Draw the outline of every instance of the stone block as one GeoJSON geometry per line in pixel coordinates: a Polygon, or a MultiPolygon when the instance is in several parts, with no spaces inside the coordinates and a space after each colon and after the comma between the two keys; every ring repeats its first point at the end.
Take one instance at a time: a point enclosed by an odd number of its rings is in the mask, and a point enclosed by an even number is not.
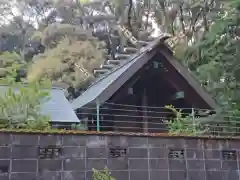
{"type": "Polygon", "coordinates": [[[9,180],[10,179],[8,174],[1,174],[0,172],[0,179],[3,180],[9,180]]]}
{"type": "Polygon", "coordinates": [[[230,170],[230,171],[234,170],[238,170],[238,165],[237,161],[228,161],[224,160],[226,161],[222,161],[222,169],[225,170],[230,170]]]}
{"type": "Polygon", "coordinates": [[[9,172],[11,167],[10,166],[10,160],[0,160],[0,174],[3,173],[8,173],[9,172]]]}
{"type": "Polygon", "coordinates": [[[86,179],[85,176],[86,173],[85,172],[73,171],[63,171],[62,174],[62,179],[60,180],[84,180],[86,179]]]}
{"type": "Polygon", "coordinates": [[[146,148],[129,148],[127,155],[128,158],[148,158],[148,149],[146,148]]]}
{"type": "Polygon", "coordinates": [[[148,140],[148,146],[151,147],[166,148],[167,146],[167,139],[162,138],[160,139],[156,137],[149,137],[148,140]]]}
{"type": "Polygon", "coordinates": [[[12,139],[11,137],[12,141],[11,144],[15,145],[19,145],[24,146],[24,145],[29,146],[37,146],[39,143],[39,136],[34,134],[12,134],[12,139]]]}
{"type": "Polygon", "coordinates": [[[223,177],[224,173],[222,171],[218,170],[219,171],[207,171],[206,174],[206,180],[231,180],[229,179],[224,179],[224,175],[223,177]]]}
{"type": "Polygon", "coordinates": [[[107,146],[107,138],[106,136],[102,136],[88,135],[90,136],[86,136],[86,147],[89,148],[97,148],[95,149],[102,148],[106,148],[107,146]]]}
{"type": "Polygon", "coordinates": [[[108,153],[107,148],[86,148],[86,157],[89,158],[106,158],[108,157],[108,153]]]}
{"type": "Polygon", "coordinates": [[[107,166],[109,170],[128,170],[128,159],[126,158],[119,157],[121,158],[109,158],[108,161],[107,166]]]}
{"type": "Polygon", "coordinates": [[[66,171],[84,171],[86,169],[85,160],[85,159],[68,158],[67,160],[66,158],[63,162],[63,170],[66,171]]]}
{"type": "Polygon", "coordinates": [[[152,170],[148,173],[150,173],[150,180],[169,180],[169,176],[168,178],[169,174],[168,171],[153,170],[152,170]]]}
{"type": "Polygon", "coordinates": [[[65,158],[85,158],[86,156],[86,149],[85,147],[77,146],[75,147],[64,147],[62,150],[62,156],[65,158]]]}
{"type": "Polygon", "coordinates": [[[205,160],[187,160],[187,170],[204,170],[205,167],[203,166],[205,166],[204,161],[205,160]]]}
{"type": "Polygon", "coordinates": [[[30,159],[37,158],[38,156],[38,147],[36,146],[26,146],[18,145],[14,145],[12,146],[12,150],[11,157],[14,159],[30,159]]]}
{"type": "Polygon", "coordinates": [[[124,147],[122,148],[128,147],[128,137],[122,136],[108,136],[107,138],[106,136],[107,142],[107,146],[110,147],[115,146],[124,147]]]}
{"type": "Polygon", "coordinates": [[[176,171],[170,170],[169,173],[169,179],[172,180],[187,180],[187,171],[176,171]]]}
{"type": "MultiPolygon", "coordinates": [[[[61,172],[49,171],[45,171],[38,173],[38,179],[36,180],[61,180],[62,174],[61,172]]],[[[23,178],[22,180],[24,180],[23,178]]],[[[26,180],[28,180],[27,178],[26,180]]]]}
{"type": "Polygon", "coordinates": [[[99,170],[103,170],[106,166],[107,168],[107,159],[95,159],[89,158],[88,160],[87,158],[86,165],[87,170],[92,170],[93,168],[99,170]]]}
{"type": "Polygon", "coordinates": [[[62,162],[61,160],[47,159],[42,159],[38,161],[38,170],[39,172],[48,171],[61,171],[62,169],[62,162]]]}
{"type": "Polygon", "coordinates": [[[205,169],[210,171],[214,170],[218,170],[221,169],[221,161],[217,160],[205,160],[205,169]]]}
{"type": "Polygon", "coordinates": [[[193,170],[188,170],[187,174],[188,176],[188,180],[206,180],[206,172],[204,171],[196,170],[198,171],[195,170],[191,171],[193,170]]]}
{"type": "Polygon", "coordinates": [[[149,178],[149,172],[145,170],[146,171],[142,170],[143,171],[136,170],[138,171],[129,171],[130,173],[130,180],[148,180],[149,178]]]}
{"type": "Polygon", "coordinates": [[[185,142],[185,147],[188,149],[203,149],[204,147],[204,140],[198,139],[186,139],[185,142]]]}
{"type": "Polygon", "coordinates": [[[10,158],[11,154],[10,147],[4,146],[0,146],[0,159],[6,159],[10,158]]]}
{"type": "Polygon", "coordinates": [[[37,172],[37,160],[12,160],[12,164],[11,171],[14,172],[37,172]]]}
{"type": "Polygon", "coordinates": [[[150,162],[150,169],[153,170],[166,170],[170,169],[168,167],[168,160],[166,159],[151,159],[149,160],[150,162]]]}
{"type": "Polygon", "coordinates": [[[205,150],[204,153],[205,159],[215,159],[220,160],[221,158],[221,154],[220,150],[205,150]]]}
{"type": "Polygon", "coordinates": [[[203,150],[197,149],[186,149],[186,158],[189,159],[204,159],[204,155],[203,150]]]}
{"type": "Polygon", "coordinates": [[[150,158],[168,158],[168,152],[169,150],[165,148],[149,148],[149,154],[150,158]]]}
{"type": "Polygon", "coordinates": [[[65,146],[86,146],[86,136],[82,135],[64,135],[62,138],[62,145],[65,146]]]}
{"type": "Polygon", "coordinates": [[[129,169],[132,170],[148,170],[148,159],[129,159],[129,169]]]}
{"type": "Polygon", "coordinates": [[[62,144],[62,136],[60,135],[47,135],[41,134],[43,135],[39,135],[39,143],[41,147],[48,146],[61,146],[62,144]]]}
{"type": "Polygon", "coordinates": [[[169,162],[169,170],[174,170],[172,171],[177,170],[186,170],[186,165],[185,160],[174,160],[170,159],[169,162]]]}
{"type": "Polygon", "coordinates": [[[148,145],[147,138],[145,137],[130,137],[132,136],[128,137],[127,142],[128,140],[128,147],[135,147],[144,148],[145,146],[145,149],[148,145]]]}
{"type": "Polygon", "coordinates": [[[0,133],[0,146],[8,146],[12,143],[11,140],[12,142],[11,138],[11,134],[7,133],[0,133]]]}
{"type": "Polygon", "coordinates": [[[129,172],[127,171],[109,171],[111,172],[111,176],[115,178],[117,180],[129,180],[129,172]]]}
{"type": "Polygon", "coordinates": [[[10,180],[38,180],[37,175],[36,173],[11,173],[10,180]]]}

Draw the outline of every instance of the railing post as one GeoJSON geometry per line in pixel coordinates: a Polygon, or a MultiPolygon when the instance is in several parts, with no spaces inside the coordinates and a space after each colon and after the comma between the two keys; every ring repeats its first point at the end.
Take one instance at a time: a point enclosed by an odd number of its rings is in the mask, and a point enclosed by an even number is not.
{"type": "Polygon", "coordinates": [[[99,103],[97,100],[96,105],[96,109],[97,113],[96,111],[97,115],[97,131],[100,131],[100,116],[99,112],[100,114],[99,109],[99,103]]]}

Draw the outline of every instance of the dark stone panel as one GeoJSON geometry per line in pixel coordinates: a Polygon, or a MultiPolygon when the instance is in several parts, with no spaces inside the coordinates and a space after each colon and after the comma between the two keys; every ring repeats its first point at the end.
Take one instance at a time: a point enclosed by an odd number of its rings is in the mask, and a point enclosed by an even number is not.
{"type": "Polygon", "coordinates": [[[66,158],[85,158],[86,156],[86,151],[85,153],[86,148],[84,147],[78,146],[76,147],[64,147],[62,150],[62,156],[66,158]]]}
{"type": "Polygon", "coordinates": [[[203,153],[204,155],[203,150],[195,149],[186,149],[186,158],[189,159],[204,159],[203,153]]]}
{"type": "Polygon", "coordinates": [[[170,158],[169,163],[169,169],[172,170],[186,170],[186,165],[185,160],[171,160],[170,158]]]}
{"type": "Polygon", "coordinates": [[[61,180],[62,174],[61,172],[46,171],[42,172],[38,174],[38,179],[36,180],[61,180]]]}
{"type": "Polygon", "coordinates": [[[107,139],[107,145],[111,147],[112,146],[128,147],[128,137],[122,136],[108,136],[107,139]]]}
{"type": "Polygon", "coordinates": [[[204,163],[204,160],[187,160],[187,170],[204,170],[204,165],[205,167],[204,163]]]}
{"type": "Polygon", "coordinates": [[[171,138],[167,139],[167,148],[179,148],[177,149],[181,148],[185,148],[186,144],[185,146],[185,140],[183,139],[171,139],[173,138],[169,139],[171,138]]]}
{"type": "Polygon", "coordinates": [[[198,171],[200,170],[196,171],[191,171],[191,170],[187,172],[188,178],[187,180],[206,180],[206,172],[204,171],[198,171]]]}
{"type": "Polygon", "coordinates": [[[10,160],[0,160],[0,173],[8,173],[10,169],[10,160]]]}
{"type": "Polygon", "coordinates": [[[129,172],[127,171],[111,171],[111,175],[117,180],[129,180],[129,172]]]}
{"type": "Polygon", "coordinates": [[[224,180],[238,180],[240,176],[239,177],[239,172],[237,171],[222,171],[223,179],[224,180]]]}
{"type": "Polygon", "coordinates": [[[27,145],[31,146],[38,145],[39,143],[39,137],[38,135],[30,134],[13,134],[11,140],[13,142],[10,142],[14,145],[27,145]]]}
{"type": "Polygon", "coordinates": [[[54,145],[58,146],[62,145],[62,136],[60,135],[39,135],[40,140],[39,140],[41,148],[42,147],[46,146],[50,146],[54,145]]]}
{"type": "Polygon", "coordinates": [[[10,153],[11,155],[10,151],[10,147],[5,146],[1,146],[3,147],[0,147],[0,159],[6,159],[10,158],[10,153]]]}
{"type": "Polygon", "coordinates": [[[166,148],[167,146],[167,139],[161,138],[162,139],[151,137],[149,137],[148,140],[148,146],[151,147],[157,147],[166,148]]]}
{"type": "Polygon", "coordinates": [[[216,170],[221,169],[221,161],[215,160],[205,160],[205,169],[208,170],[216,170]]]}
{"type": "Polygon", "coordinates": [[[225,170],[238,170],[238,165],[237,161],[222,161],[222,169],[225,170]]]}
{"type": "Polygon", "coordinates": [[[234,150],[240,150],[240,144],[239,140],[230,140],[232,141],[228,141],[228,143],[229,149],[234,150]]]}
{"type": "Polygon", "coordinates": [[[206,174],[206,180],[227,180],[229,179],[224,179],[223,174],[223,172],[218,170],[219,171],[207,171],[206,174]]]}
{"type": "Polygon", "coordinates": [[[148,156],[148,149],[146,148],[129,148],[129,150],[127,156],[127,157],[132,158],[147,158],[148,156]]]}
{"type": "Polygon", "coordinates": [[[85,176],[86,173],[85,172],[73,171],[66,171],[62,172],[62,179],[60,180],[84,180],[86,179],[85,176]]]}
{"type": "Polygon", "coordinates": [[[220,160],[221,158],[221,154],[220,150],[205,150],[204,153],[205,159],[216,159],[220,160]]]}
{"type": "Polygon", "coordinates": [[[147,143],[147,138],[145,137],[128,137],[128,146],[131,147],[137,147],[142,148],[147,147],[148,141],[147,143]]]}
{"type": "Polygon", "coordinates": [[[85,164],[85,160],[83,159],[79,159],[73,158],[75,159],[65,159],[63,163],[63,170],[66,171],[84,171],[86,167],[85,164]]]}
{"type": "Polygon", "coordinates": [[[12,169],[11,167],[12,172],[36,172],[37,170],[37,160],[12,160],[12,169]]]}
{"type": "Polygon", "coordinates": [[[205,140],[204,143],[204,148],[207,149],[219,150],[220,149],[219,142],[220,141],[216,140],[208,139],[210,140],[205,140]]]}
{"type": "Polygon", "coordinates": [[[62,145],[65,146],[85,146],[86,144],[86,136],[80,135],[73,135],[75,136],[69,135],[64,135],[62,138],[62,145]]]}
{"type": "Polygon", "coordinates": [[[92,171],[87,171],[86,174],[86,180],[92,180],[93,178],[92,179],[93,173],[92,171]]]}
{"type": "Polygon", "coordinates": [[[89,148],[102,148],[107,147],[107,142],[106,138],[108,137],[104,136],[94,136],[88,135],[90,136],[86,136],[86,146],[89,148]]]}
{"type": "Polygon", "coordinates": [[[0,136],[0,146],[8,146],[12,143],[11,140],[11,135],[6,133],[5,135],[5,133],[1,133],[0,136]]]}
{"type": "Polygon", "coordinates": [[[168,171],[162,171],[152,170],[148,173],[150,173],[150,180],[169,180],[169,176],[168,178],[169,175],[168,171]]]}
{"type": "Polygon", "coordinates": [[[8,174],[1,174],[0,172],[0,179],[3,180],[9,180],[10,179],[8,174]]]}
{"type": "Polygon", "coordinates": [[[130,180],[148,180],[149,178],[149,172],[147,171],[129,171],[130,175],[130,180]]]}
{"type": "Polygon", "coordinates": [[[13,159],[30,159],[37,158],[38,156],[38,147],[36,146],[27,146],[15,145],[13,146],[12,147],[12,151],[11,155],[13,159]]]}
{"type": "Polygon", "coordinates": [[[167,170],[168,168],[168,160],[166,159],[151,159],[149,160],[150,162],[150,168],[148,169],[155,170],[167,170]]]}
{"type": "Polygon", "coordinates": [[[38,180],[37,175],[36,173],[12,173],[11,176],[10,180],[38,180]]]}
{"type": "Polygon", "coordinates": [[[44,159],[42,159],[38,161],[38,170],[39,172],[46,171],[61,171],[62,169],[62,161],[60,160],[44,159]]]}
{"type": "Polygon", "coordinates": [[[92,170],[93,168],[99,170],[101,170],[105,168],[106,166],[107,168],[107,159],[87,159],[86,164],[87,162],[86,166],[87,170],[92,170]]]}
{"type": "Polygon", "coordinates": [[[185,146],[186,148],[197,149],[203,149],[204,147],[204,141],[199,139],[186,139],[185,142],[185,146]]]}
{"type": "Polygon", "coordinates": [[[149,154],[150,158],[168,158],[168,149],[164,148],[149,148],[149,154]]]}
{"type": "Polygon", "coordinates": [[[218,140],[219,149],[222,150],[231,149],[229,145],[228,140],[218,140]]]}
{"type": "Polygon", "coordinates": [[[141,170],[147,170],[148,168],[148,159],[129,159],[129,169],[132,170],[138,170],[136,169],[141,170]]]}
{"type": "Polygon", "coordinates": [[[187,172],[185,171],[174,171],[170,170],[169,173],[169,180],[187,180],[187,172]]]}
{"type": "Polygon", "coordinates": [[[112,158],[108,159],[108,163],[107,166],[109,170],[127,170],[128,168],[128,160],[127,158],[123,158],[119,157],[121,158],[112,158]]]}
{"type": "Polygon", "coordinates": [[[106,158],[108,157],[108,153],[107,148],[86,148],[86,157],[89,158],[106,158]]]}

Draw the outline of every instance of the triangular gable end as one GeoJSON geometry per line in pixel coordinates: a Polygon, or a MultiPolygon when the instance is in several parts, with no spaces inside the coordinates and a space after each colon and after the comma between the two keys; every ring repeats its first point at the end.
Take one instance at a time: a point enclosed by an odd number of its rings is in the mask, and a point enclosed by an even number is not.
{"type": "Polygon", "coordinates": [[[201,97],[204,102],[208,105],[208,108],[217,110],[218,106],[212,98],[195,80],[192,76],[190,72],[182,65],[178,62],[170,52],[170,50],[162,43],[163,39],[161,38],[154,41],[154,42],[143,48],[138,53],[134,55],[127,61],[123,65],[118,67],[113,71],[102,78],[90,87],[83,93],[79,97],[72,101],[72,105],[73,109],[77,109],[83,107],[87,105],[99,103],[99,104],[103,104],[105,102],[126,82],[142,67],[159,51],[166,59],[169,63],[179,74],[189,85],[196,93],[197,95],[201,97]]]}

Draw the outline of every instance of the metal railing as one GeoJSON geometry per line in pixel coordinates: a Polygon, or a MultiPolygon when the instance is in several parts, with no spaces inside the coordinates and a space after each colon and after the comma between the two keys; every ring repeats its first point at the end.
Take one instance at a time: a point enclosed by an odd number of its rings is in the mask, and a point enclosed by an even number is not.
{"type": "Polygon", "coordinates": [[[85,107],[76,113],[81,122],[79,125],[71,125],[57,124],[57,128],[74,129],[78,130],[101,131],[126,132],[147,133],[161,133],[180,134],[202,136],[202,135],[215,136],[240,136],[240,111],[227,111],[219,114],[213,110],[192,108],[185,108],[177,109],[177,113],[181,111],[180,116],[165,107],[148,107],[107,103],[103,106],[99,107],[99,113],[95,107],[85,107]],[[100,122],[96,122],[98,118],[100,122]]]}

